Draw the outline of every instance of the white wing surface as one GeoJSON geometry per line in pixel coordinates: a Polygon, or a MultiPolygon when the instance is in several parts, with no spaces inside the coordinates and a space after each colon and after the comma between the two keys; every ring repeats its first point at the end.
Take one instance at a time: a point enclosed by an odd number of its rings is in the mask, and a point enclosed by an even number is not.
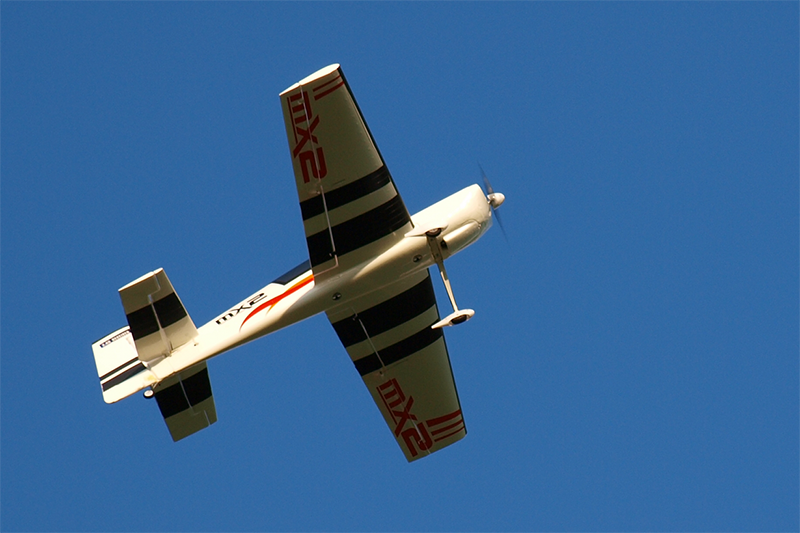
{"type": "Polygon", "coordinates": [[[430,329],[439,319],[430,273],[426,270],[327,312],[328,317],[408,461],[414,461],[461,439],[467,434],[442,329],[430,329]]]}
{"type": "Polygon", "coordinates": [[[290,151],[312,269],[316,280],[323,281],[326,272],[343,270],[388,249],[413,227],[411,219],[360,111],[339,65],[330,65],[287,89],[280,95],[290,151]]]}

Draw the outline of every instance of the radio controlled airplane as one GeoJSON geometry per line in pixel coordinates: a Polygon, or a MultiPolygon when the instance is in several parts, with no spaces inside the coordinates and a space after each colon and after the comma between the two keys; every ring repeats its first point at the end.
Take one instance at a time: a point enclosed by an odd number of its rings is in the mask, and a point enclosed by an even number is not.
{"type": "Polygon", "coordinates": [[[493,210],[502,204],[504,196],[491,190],[485,196],[479,185],[472,185],[410,217],[339,65],[331,64],[281,92],[280,97],[310,258],[198,329],[187,312],[163,269],[152,272],[118,289],[128,324],[92,344],[104,400],[111,404],[144,389],[146,398],[154,396],[175,442],[215,423],[217,417],[206,361],[212,357],[324,311],[408,461],[428,455],[465,437],[466,431],[442,328],[461,323],[475,315],[472,309],[458,309],[443,261],[476,241],[492,224],[493,210]],[[437,264],[454,312],[440,319],[428,267],[437,264]]]}

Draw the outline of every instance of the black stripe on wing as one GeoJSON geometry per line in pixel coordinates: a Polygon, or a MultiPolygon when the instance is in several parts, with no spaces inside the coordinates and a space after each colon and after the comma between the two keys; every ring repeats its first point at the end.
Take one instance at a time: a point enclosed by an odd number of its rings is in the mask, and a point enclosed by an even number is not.
{"type": "MultiPolygon", "coordinates": [[[[329,211],[337,208],[363,197],[380,189],[392,181],[391,176],[385,165],[366,176],[344,186],[325,193],[325,203],[329,211]]],[[[322,196],[315,196],[300,203],[302,217],[304,221],[323,213],[324,208],[322,196]]]]}
{"type": "Polygon", "coordinates": [[[357,370],[363,376],[410,356],[429,346],[443,337],[443,331],[439,329],[434,330],[430,328],[438,319],[438,310],[430,323],[420,330],[418,325],[407,324],[436,306],[434,291],[430,275],[426,275],[422,281],[402,292],[370,308],[350,316],[333,324],[334,329],[343,345],[347,348],[383,333],[394,330],[404,336],[401,340],[353,362],[357,370]]]}
{"type": "Polygon", "coordinates": [[[416,353],[432,344],[443,337],[443,333],[442,329],[430,329],[432,323],[414,334],[388,347],[379,350],[380,357],[374,353],[355,361],[354,364],[360,375],[362,376],[380,369],[383,365],[388,366],[416,353]]]}
{"type": "Polygon", "coordinates": [[[333,258],[333,250],[331,240],[331,231],[336,245],[336,254],[341,256],[370,244],[400,229],[411,221],[410,217],[399,195],[395,195],[392,199],[367,212],[334,226],[331,230],[326,229],[306,238],[312,267],[323,263],[333,258]]]}
{"type": "Polygon", "coordinates": [[[364,329],[368,332],[370,336],[375,336],[397,327],[422,314],[435,304],[435,295],[430,276],[426,276],[421,282],[407,290],[371,308],[337,322],[333,326],[336,332],[345,348],[367,339],[364,329]]]}

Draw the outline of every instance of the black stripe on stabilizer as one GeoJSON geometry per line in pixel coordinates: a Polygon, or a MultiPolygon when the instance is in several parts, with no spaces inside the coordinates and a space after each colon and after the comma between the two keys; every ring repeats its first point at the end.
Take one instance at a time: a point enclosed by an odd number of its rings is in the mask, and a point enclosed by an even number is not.
{"type": "Polygon", "coordinates": [[[106,379],[117,372],[130,365],[137,361],[138,357],[135,357],[130,360],[126,362],[100,377],[100,382],[106,379]]]}
{"type": "Polygon", "coordinates": [[[380,357],[375,353],[353,362],[361,377],[365,375],[381,368],[381,360],[384,366],[388,366],[416,353],[429,346],[441,338],[443,338],[443,333],[442,329],[431,329],[430,325],[415,334],[401,341],[379,351],[380,357]]]}
{"type": "Polygon", "coordinates": [[[102,384],[102,390],[105,391],[121,383],[145,370],[144,366],[140,361],[139,363],[127,370],[121,373],[117,376],[109,380],[102,384]]]}
{"type": "Polygon", "coordinates": [[[190,405],[194,406],[212,396],[212,392],[207,368],[203,368],[202,370],[191,376],[183,380],[184,389],[189,400],[190,405]]]}
{"type": "Polygon", "coordinates": [[[165,297],[153,303],[158,318],[162,327],[165,328],[173,324],[186,317],[188,314],[174,291],[165,297]]]}
{"type": "Polygon", "coordinates": [[[435,304],[435,295],[430,276],[426,276],[420,283],[393,297],[364,311],[332,324],[340,340],[345,348],[367,339],[364,329],[371,336],[375,336],[390,330],[407,322],[423,313],[435,304]]]}
{"type": "Polygon", "coordinates": [[[134,340],[137,340],[158,331],[159,327],[152,306],[149,305],[126,315],[130,330],[134,340]]]}
{"type": "MultiPolygon", "coordinates": [[[[372,243],[398,230],[410,222],[410,217],[399,195],[395,195],[392,199],[369,211],[337,225],[332,228],[333,237],[336,247],[336,254],[340,256],[372,243]]],[[[326,229],[307,238],[307,243],[312,266],[316,266],[332,258],[332,253],[329,230],[326,229]]]]}
{"type": "Polygon", "coordinates": [[[127,315],[127,318],[134,341],[158,331],[160,321],[161,327],[165,328],[173,324],[186,317],[187,313],[180,301],[176,293],[173,292],[163,298],[154,302],[152,306],[149,305],[127,315]],[[156,321],[156,313],[159,317],[156,321]]]}
{"type": "Polygon", "coordinates": [[[212,396],[211,388],[207,368],[165,389],[155,391],[155,396],[162,415],[165,419],[184,411],[212,396]]]}
{"type": "Polygon", "coordinates": [[[323,213],[326,205],[329,211],[347,204],[378,190],[391,182],[391,176],[385,164],[375,171],[357,180],[337,189],[325,193],[325,206],[321,196],[315,196],[300,203],[302,217],[304,221],[323,213]]]}

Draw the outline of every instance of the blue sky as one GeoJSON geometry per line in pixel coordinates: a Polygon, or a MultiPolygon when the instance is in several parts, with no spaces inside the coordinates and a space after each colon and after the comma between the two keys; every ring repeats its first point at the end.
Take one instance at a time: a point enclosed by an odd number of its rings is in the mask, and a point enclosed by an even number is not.
{"type": "Polygon", "coordinates": [[[401,531],[785,531],[798,530],[798,292],[798,4],[793,2],[568,3],[1,3],[2,295],[0,528],[7,531],[401,531]],[[116,290],[142,274],[163,266],[196,323],[206,322],[307,257],[277,93],[318,68],[340,62],[408,209],[414,212],[480,179],[478,160],[507,200],[501,211],[509,242],[496,229],[447,263],[458,301],[478,313],[469,323],[445,331],[469,435],[462,441],[414,464],[407,464],[326,318],[316,317],[209,361],[219,423],[179,443],[172,442],[155,404],[138,395],[113,405],[103,404],[90,344],[126,322],[116,290]]]}

